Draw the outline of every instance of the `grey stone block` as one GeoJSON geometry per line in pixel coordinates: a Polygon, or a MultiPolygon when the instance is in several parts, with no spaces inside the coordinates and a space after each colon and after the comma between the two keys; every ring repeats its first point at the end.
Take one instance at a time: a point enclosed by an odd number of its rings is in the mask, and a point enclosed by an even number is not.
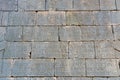
{"type": "Polygon", "coordinates": [[[119,25],[120,23],[120,11],[112,11],[111,13],[112,25],[119,25]]]}
{"type": "Polygon", "coordinates": [[[88,78],[80,77],[59,77],[55,80],[92,80],[92,78],[88,78]]]}
{"type": "Polygon", "coordinates": [[[83,59],[56,59],[55,62],[55,76],[85,76],[85,60],[83,59]]]}
{"type": "Polygon", "coordinates": [[[16,11],[17,9],[17,0],[0,0],[0,10],[4,10],[2,11],[7,10],[11,10],[16,11]]]}
{"type": "Polygon", "coordinates": [[[86,67],[87,71],[86,69],[87,72],[87,76],[118,76],[118,70],[117,65],[119,64],[115,63],[118,61],[114,59],[87,59],[86,62],[86,67]]]}
{"type": "Polygon", "coordinates": [[[38,12],[37,17],[37,25],[65,25],[66,21],[65,12],[61,11],[61,12],[54,11],[51,11],[47,12],[38,12]]]}
{"type": "Polygon", "coordinates": [[[93,78],[93,80],[108,80],[108,78],[93,78]]]}
{"type": "Polygon", "coordinates": [[[69,45],[69,57],[72,58],[94,58],[95,56],[94,47],[94,43],[92,42],[70,42],[69,45]]]}
{"type": "Polygon", "coordinates": [[[56,77],[45,77],[43,78],[31,78],[31,80],[57,80],[56,77]]]}
{"type": "Polygon", "coordinates": [[[72,1],[74,0],[47,0],[46,3],[46,10],[72,10],[72,1]]]}
{"type": "Polygon", "coordinates": [[[7,45],[6,49],[5,47],[4,58],[29,58],[29,57],[31,50],[31,43],[25,42],[8,42],[7,45]]]}
{"type": "Polygon", "coordinates": [[[5,40],[5,38],[6,28],[4,27],[0,27],[0,42],[5,40]]]}
{"type": "Polygon", "coordinates": [[[67,42],[36,42],[32,43],[32,58],[68,58],[68,46],[67,42]]]}
{"type": "MultiPolygon", "coordinates": [[[[2,59],[0,59],[0,77],[4,77],[11,76],[11,71],[13,60],[7,59],[8,60],[2,59]]],[[[10,79],[5,79],[8,80],[10,79]]],[[[1,80],[1,79],[0,78],[0,80],[1,80]]]]}
{"type": "Polygon", "coordinates": [[[58,41],[58,27],[44,27],[40,26],[42,27],[24,27],[23,30],[23,40],[26,41],[58,41]]]}
{"type": "Polygon", "coordinates": [[[14,80],[31,80],[31,78],[14,78],[14,80]]]}
{"type": "Polygon", "coordinates": [[[12,72],[12,76],[53,76],[54,74],[54,60],[50,59],[45,59],[47,60],[43,59],[37,59],[39,60],[35,59],[33,60],[31,59],[29,60],[15,60],[14,64],[13,65],[12,72]]]}
{"type": "Polygon", "coordinates": [[[18,0],[18,9],[21,10],[30,10],[34,11],[39,10],[45,10],[45,0],[18,0]]]}
{"type": "Polygon", "coordinates": [[[8,25],[35,25],[35,19],[36,13],[34,12],[9,12],[8,17],[8,25]]]}
{"type": "Polygon", "coordinates": [[[74,8],[72,9],[77,10],[99,10],[99,0],[89,0],[91,1],[87,0],[74,0],[74,8]]]}
{"type": "Polygon", "coordinates": [[[59,27],[59,33],[61,42],[62,41],[80,41],[81,39],[81,31],[80,27],[76,26],[67,26],[63,27],[59,27]]]}
{"type": "Polygon", "coordinates": [[[108,80],[120,80],[120,77],[114,77],[116,78],[112,77],[114,78],[108,78],[108,80]]]}
{"type": "Polygon", "coordinates": [[[116,5],[118,11],[119,9],[120,11],[120,0],[116,0],[116,3],[117,7],[116,5]]]}
{"type": "Polygon", "coordinates": [[[115,1],[116,0],[100,0],[100,9],[103,10],[116,10],[115,1]]]}
{"type": "Polygon", "coordinates": [[[96,41],[95,44],[96,54],[96,58],[116,58],[116,56],[114,52],[113,45],[111,44],[114,44],[110,41],[96,41]]]}
{"type": "Polygon", "coordinates": [[[118,24],[117,26],[113,26],[114,32],[115,41],[116,40],[120,40],[120,26],[118,24]]]}
{"type": "Polygon", "coordinates": [[[8,13],[10,12],[2,12],[2,16],[1,25],[4,26],[8,26],[8,13]]]}
{"type": "MultiPolygon", "coordinates": [[[[111,25],[111,16],[110,11],[95,11],[93,12],[94,18],[94,25],[111,25]]],[[[104,0],[104,1],[105,1],[106,0],[104,0]]]]}
{"type": "Polygon", "coordinates": [[[8,41],[22,41],[22,27],[7,27],[6,30],[6,34],[5,39],[8,41]]]}
{"type": "Polygon", "coordinates": [[[0,78],[0,80],[14,80],[14,78],[0,78]]]}
{"type": "Polygon", "coordinates": [[[83,12],[67,12],[66,15],[66,19],[67,23],[66,21],[67,25],[93,25],[93,13],[91,12],[87,12],[89,11],[85,12],[81,11],[83,12]]]}

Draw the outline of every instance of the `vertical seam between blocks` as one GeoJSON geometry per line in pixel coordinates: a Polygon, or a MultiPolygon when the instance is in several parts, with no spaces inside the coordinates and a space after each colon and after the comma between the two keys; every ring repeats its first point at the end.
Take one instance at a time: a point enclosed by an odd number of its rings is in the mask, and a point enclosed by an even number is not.
{"type": "Polygon", "coordinates": [[[98,0],[99,4],[99,9],[101,12],[101,0],[98,0]]]}
{"type": "Polygon", "coordinates": [[[56,76],[55,73],[55,62],[56,58],[54,58],[54,78],[56,76]]]}
{"type": "Polygon", "coordinates": [[[87,59],[85,59],[85,75],[87,78],[87,59]]]}
{"type": "Polygon", "coordinates": [[[60,26],[58,26],[58,41],[60,42],[61,41],[60,36],[60,26]]]}
{"type": "Polygon", "coordinates": [[[116,10],[118,10],[117,5],[117,0],[115,0],[115,4],[116,10]]]}
{"type": "Polygon", "coordinates": [[[113,40],[115,40],[114,28],[114,27],[115,26],[111,25],[112,32],[113,40]]]}
{"type": "Polygon", "coordinates": [[[96,55],[97,55],[96,48],[96,43],[97,42],[93,41],[94,45],[94,54],[96,54],[94,56],[95,60],[97,56],[96,55]]]}
{"type": "Polygon", "coordinates": [[[74,0],[72,0],[72,9],[74,9],[74,0]]]}
{"type": "Polygon", "coordinates": [[[47,8],[47,0],[45,0],[45,11],[47,8]]]}
{"type": "Polygon", "coordinates": [[[68,41],[68,59],[70,59],[70,54],[69,49],[70,41],[68,41]]]}

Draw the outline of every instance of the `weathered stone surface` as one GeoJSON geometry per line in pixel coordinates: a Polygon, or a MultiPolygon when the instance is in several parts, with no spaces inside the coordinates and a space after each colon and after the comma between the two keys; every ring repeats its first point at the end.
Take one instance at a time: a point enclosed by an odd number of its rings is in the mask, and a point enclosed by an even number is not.
{"type": "Polygon", "coordinates": [[[31,59],[29,60],[15,60],[14,64],[13,65],[12,72],[12,76],[53,76],[54,74],[54,60],[50,59],[45,59],[47,60],[43,59],[37,59],[39,60],[35,59],[33,60],[31,59]]]}
{"type": "Polygon", "coordinates": [[[119,25],[120,23],[120,11],[112,11],[111,14],[112,24],[115,25],[119,25]]]}
{"type": "MultiPolygon", "coordinates": [[[[0,59],[0,77],[12,76],[11,75],[12,62],[14,60],[6,59],[8,60],[2,59],[0,59]]],[[[0,78],[0,80],[1,80],[1,79],[0,78]]],[[[6,78],[6,80],[7,80],[7,79],[6,78]]]]}
{"type": "Polygon", "coordinates": [[[70,42],[69,45],[69,57],[72,58],[94,58],[95,56],[94,47],[94,43],[92,42],[70,42]]]}
{"type": "Polygon", "coordinates": [[[56,59],[55,62],[55,76],[85,76],[85,60],[83,59],[56,59]]]}
{"type": "Polygon", "coordinates": [[[5,47],[4,58],[29,58],[29,57],[31,50],[31,43],[25,42],[8,42],[7,45],[6,49],[5,47]]]}
{"type": "Polygon", "coordinates": [[[120,77],[116,77],[114,78],[108,78],[108,80],[120,80],[120,77]]]}
{"type": "Polygon", "coordinates": [[[68,46],[67,42],[36,42],[32,43],[32,58],[68,58],[68,46]]]}
{"type": "Polygon", "coordinates": [[[99,10],[99,0],[89,0],[91,1],[87,0],[74,0],[74,7],[73,5],[74,8],[72,9],[77,10],[99,10]]]}
{"type": "Polygon", "coordinates": [[[4,27],[0,27],[0,42],[5,40],[4,37],[5,39],[6,28],[4,27]]]}
{"type": "Polygon", "coordinates": [[[116,56],[114,52],[114,49],[111,41],[96,41],[95,44],[96,54],[96,58],[115,58],[116,56]]]}
{"type": "Polygon", "coordinates": [[[88,78],[80,77],[59,77],[55,80],[92,80],[92,78],[88,78]]]}
{"type": "Polygon", "coordinates": [[[8,19],[8,25],[35,25],[35,19],[36,13],[34,12],[9,12],[8,19]]]}
{"type": "Polygon", "coordinates": [[[80,41],[81,39],[81,30],[79,26],[66,26],[64,27],[60,27],[59,30],[60,40],[63,41],[80,41]]]}
{"type": "Polygon", "coordinates": [[[7,10],[11,10],[16,11],[17,9],[17,0],[0,0],[0,10],[4,10],[3,11],[7,10]]]}
{"type": "Polygon", "coordinates": [[[91,12],[87,12],[89,11],[85,12],[81,11],[83,12],[67,12],[66,15],[66,19],[67,23],[66,21],[67,25],[93,25],[93,13],[91,12]]]}
{"type": "Polygon", "coordinates": [[[100,0],[100,9],[103,10],[115,10],[116,8],[115,4],[115,0],[100,0]]]}
{"type": "Polygon", "coordinates": [[[114,32],[115,41],[116,40],[120,40],[120,26],[118,24],[117,26],[113,26],[114,32]]]}
{"type": "MultiPolygon", "coordinates": [[[[111,25],[111,16],[110,11],[95,11],[93,12],[94,18],[94,25],[111,25]]],[[[102,0],[105,1],[107,0],[102,0]]]]}
{"type": "Polygon", "coordinates": [[[6,39],[8,41],[22,41],[22,27],[7,27],[6,32],[5,40],[6,39]]]}
{"type": "Polygon", "coordinates": [[[86,62],[86,66],[87,76],[118,76],[118,70],[117,65],[119,64],[115,63],[118,61],[114,59],[87,59],[86,62]]]}
{"type": "Polygon", "coordinates": [[[72,1],[74,0],[47,0],[46,3],[46,10],[72,10],[72,1]]]}
{"type": "Polygon", "coordinates": [[[41,10],[45,10],[45,0],[18,0],[18,9],[21,10],[34,10],[32,11],[41,10]]]}
{"type": "Polygon", "coordinates": [[[14,78],[0,78],[0,80],[14,80],[14,78]]]}
{"type": "Polygon", "coordinates": [[[93,78],[93,80],[108,80],[108,78],[93,78]]]}
{"type": "Polygon", "coordinates": [[[65,12],[61,11],[61,12],[54,11],[51,11],[47,12],[38,12],[37,17],[37,25],[65,25],[66,21],[65,12]]]}
{"type": "Polygon", "coordinates": [[[45,27],[39,26],[41,27],[24,27],[23,30],[23,40],[26,41],[58,41],[58,27],[45,27]]]}
{"type": "Polygon", "coordinates": [[[116,3],[117,7],[116,5],[118,11],[119,9],[120,11],[120,0],[116,0],[116,3]]]}

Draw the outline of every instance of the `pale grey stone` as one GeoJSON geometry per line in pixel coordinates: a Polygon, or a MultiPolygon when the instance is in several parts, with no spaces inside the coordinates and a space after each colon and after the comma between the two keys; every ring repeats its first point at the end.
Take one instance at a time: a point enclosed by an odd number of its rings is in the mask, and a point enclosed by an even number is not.
{"type": "Polygon", "coordinates": [[[5,40],[4,37],[5,39],[6,28],[4,27],[0,27],[0,42],[5,40]]]}
{"type": "Polygon", "coordinates": [[[9,12],[8,19],[8,25],[35,25],[35,19],[36,13],[34,12],[9,12]]]}
{"type": "Polygon", "coordinates": [[[79,26],[66,26],[64,27],[59,27],[59,33],[61,42],[62,41],[80,41],[81,39],[81,30],[79,26]]]}
{"type": "MultiPolygon", "coordinates": [[[[2,77],[11,76],[11,71],[13,60],[7,59],[8,60],[2,59],[0,59],[0,76],[2,77]]],[[[7,79],[6,78],[6,80],[7,80],[7,79]]],[[[9,79],[8,78],[8,80],[9,80],[9,79]]]]}
{"type": "Polygon", "coordinates": [[[66,21],[67,25],[93,25],[93,12],[87,12],[89,11],[85,12],[81,11],[83,12],[67,12],[66,15],[66,19],[67,23],[66,21]]]}
{"type": "Polygon", "coordinates": [[[8,13],[10,12],[3,12],[2,14],[2,18],[1,25],[4,26],[8,26],[8,13]]]}
{"type": "Polygon", "coordinates": [[[81,40],[95,40],[97,36],[96,35],[96,27],[98,26],[80,26],[81,30],[81,40]]]}
{"type": "Polygon", "coordinates": [[[116,5],[118,11],[119,9],[120,11],[120,0],[116,0],[116,3],[117,7],[116,5]]]}
{"type": "Polygon", "coordinates": [[[114,51],[113,46],[111,41],[96,41],[95,44],[96,54],[96,58],[115,58],[116,56],[114,51]]]}
{"type": "Polygon", "coordinates": [[[86,67],[87,71],[86,69],[87,72],[87,76],[118,76],[118,71],[117,64],[118,66],[117,61],[118,60],[112,59],[87,59],[86,62],[86,67]]]}
{"type": "Polygon", "coordinates": [[[74,8],[72,9],[77,10],[99,10],[99,0],[74,0],[74,8]]]}
{"type": "Polygon", "coordinates": [[[45,0],[18,0],[18,9],[21,10],[35,10],[33,11],[40,10],[45,10],[45,0]]]}
{"type": "Polygon", "coordinates": [[[108,78],[108,80],[120,80],[120,77],[114,77],[112,78],[108,78]]]}
{"type": "Polygon", "coordinates": [[[32,80],[29,78],[14,78],[14,80],[32,80]]]}
{"type": "Polygon", "coordinates": [[[119,25],[120,23],[120,11],[112,11],[111,13],[112,25],[119,25]]]}
{"type": "Polygon", "coordinates": [[[4,10],[2,11],[7,10],[11,10],[16,11],[17,9],[17,0],[0,0],[0,10],[4,10]]]}
{"type": "Polygon", "coordinates": [[[69,45],[69,57],[72,58],[94,58],[95,56],[94,47],[94,43],[92,42],[70,42],[69,45]]]}
{"type": "Polygon", "coordinates": [[[31,43],[25,42],[9,42],[8,41],[7,46],[5,49],[4,58],[29,58],[29,55],[31,51],[31,43]]]}
{"type": "Polygon", "coordinates": [[[58,27],[44,27],[40,26],[42,27],[24,27],[23,30],[23,40],[26,41],[58,41],[58,27]]]}
{"type": "Polygon", "coordinates": [[[88,78],[80,77],[59,77],[55,80],[92,80],[92,78],[88,78]]]}
{"type": "Polygon", "coordinates": [[[72,10],[72,1],[74,0],[47,0],[46,3],[46,7],[47,9],[45,10],[72,10]]]}
{"type": "Polygon", "coordinates": [[[100,9],[103,10],[116,10],[115,1],[116,0],[100,0],[100,9]]]}
{"type": "Polygon", "coordinates": [[[15,60],[14,64],[13,65],[12,72],[12,76],[53,76],[54,74],[54,60],[50,59],[45,59],[47,60],[43,59],[33,59],[35,60],[29,59],[31,60],[15,60]]]}
{"type": "Polygon", "coordinates": [[[31,78],[31,80],[56,80],[56,77],[44,77],[42,78],[31,78]]]}
{"type": "Polygon", "coordinates": [[[5,40],[6,39],[8,41],[22,41],[22,27],[7,27],[6,32],[5,40]]]}
{"type": "Polygon", "coordinates": [[[65,12],[61,11],[61,12],[54,11],[51,11],[47,12],[38,12],[37,17],[37,23],[35,24],[40,25],[65,25],[66,21],[65,12]]]}
{"type": "Polygon", "coordinates": [[[6,48],[7,44],[7,42],[6,41],[2,41],[1,43],[0,41],[0,50],[2,50],[6,48]]]}
{"type": "Polygon", "coordinates": [[[68,46],[67,42],[36,42],[32,43],[32,58],[68,58],[68,46]]]}
{"type": "Polygon", "coordinates": [[[108,78],[93,78],[93,80],[108,80],[108,78]]]}
{"type": "Polygon", "coordinates": [[[85,60],[83,59],[56,59],[55,62],[55,76],[85,76],[85,60]]]}
{"type": "Polygon", "coordinates": [[[115,41],[116,40],[120,40],[120,26],[118,24],[117,26],[113,26],[114,32],[115,41]]]}
{"type": "Polygon", "coordinates": [[[0,78],[0,80],[14,80],[14,78],[0,78]]]}
{"type": "MultiPolygon", "coordinates": [[[[93,12],[94,18],[94,24],[97,25],[111,25],[111,16],[110,11],[95,11],[93,12]]],[[[105,1],[107,0],[103,0],[105,1]]]]}

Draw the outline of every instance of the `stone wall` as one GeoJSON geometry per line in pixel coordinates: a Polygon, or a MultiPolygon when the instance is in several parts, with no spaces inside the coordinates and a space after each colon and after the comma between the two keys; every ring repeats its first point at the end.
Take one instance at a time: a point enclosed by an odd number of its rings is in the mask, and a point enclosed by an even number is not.
{"type": "Polygon", "coordinates": [[[0,80],[120,80],[120,40],[120,0],[0,0],[0,80]]]}

